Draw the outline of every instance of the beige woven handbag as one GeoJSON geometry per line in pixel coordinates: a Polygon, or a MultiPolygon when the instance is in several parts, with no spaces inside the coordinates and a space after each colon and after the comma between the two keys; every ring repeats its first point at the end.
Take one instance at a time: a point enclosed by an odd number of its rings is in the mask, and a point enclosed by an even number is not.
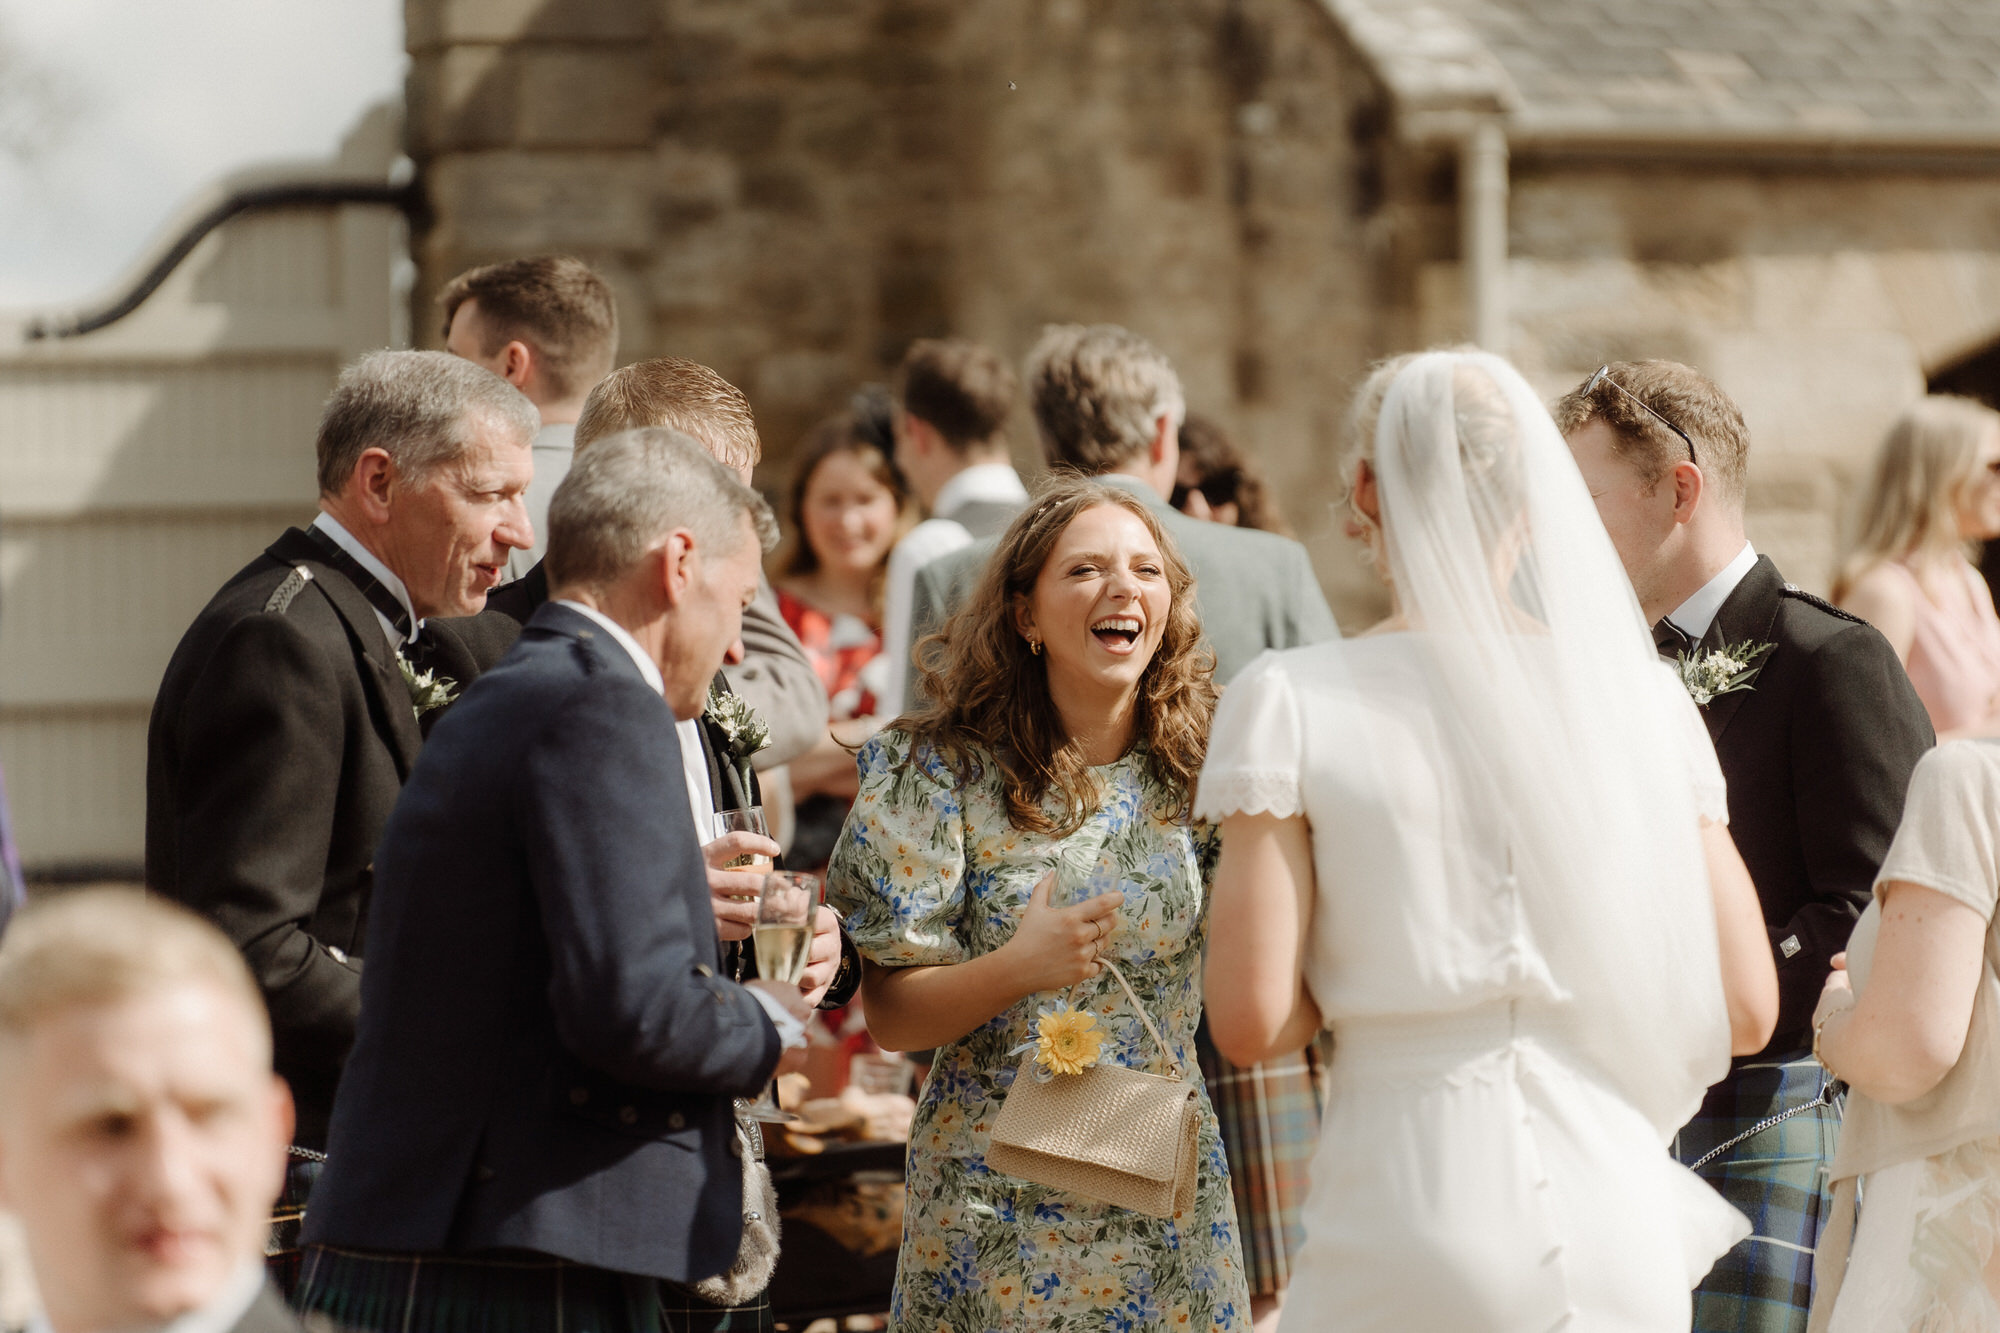
{"type": "Polygon", "coordinates": [[[1201,1113],[1197,1091],[1184,1080],[1184,1072],[1116,964],[1105,960],[1167,1062],[1167,1077],[1127,1067],[1100,1063],[1073,1075],[1056,1074],[1042,1080],[1032,1051],[1025,1057],[991,1131],[987,1162],[994,1171],[1164,1219],[1193,1207],[1201,1113]]]}

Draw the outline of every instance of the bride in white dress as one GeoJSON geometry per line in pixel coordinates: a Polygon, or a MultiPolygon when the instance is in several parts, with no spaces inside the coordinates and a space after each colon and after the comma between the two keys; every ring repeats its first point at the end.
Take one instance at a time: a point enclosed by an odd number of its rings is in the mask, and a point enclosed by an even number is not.
{"type": "Polygon", "coordinates": [[[1776,1018],[1776,981],[1755,894],[1727,833],[1723,782],[1695,705],[1659,659],[1623,571],[1567,450],[1534,393],[1506,362],[1482,353],[1415,355],[1381,368],[1363,390],[1349,472],[1354,512],[1393,596],[1394,615],[1369,635],[1263,657],[1230,686],[1217,713],[1194,813],[1223,826],[1207,971],[1207,1018],[1219,1048],[1242,1064],[1301,1046],[1324,1024],[1334,1030],[1333,1085],[1281,1329],[1512,1333],[1687,1329],[1692,1285],[1749,1227],[1712,1189],[1671,1159],[1665,1145],[1737,1053],[1759,1050],[1776,1018]]]}

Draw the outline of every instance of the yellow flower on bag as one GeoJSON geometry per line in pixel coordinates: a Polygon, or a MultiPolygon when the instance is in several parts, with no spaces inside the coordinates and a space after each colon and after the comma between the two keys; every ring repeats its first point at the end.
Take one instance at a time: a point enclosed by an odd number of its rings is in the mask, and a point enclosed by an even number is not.
{"type": "Polygon", "coordinates": [[[1097,1063],[1103,1039],[1094,1015],[1066,1006],[1043,1010],[1036,1026],[1037,1062],[1053,1074],[1077,1074],[1097,1063]]]}

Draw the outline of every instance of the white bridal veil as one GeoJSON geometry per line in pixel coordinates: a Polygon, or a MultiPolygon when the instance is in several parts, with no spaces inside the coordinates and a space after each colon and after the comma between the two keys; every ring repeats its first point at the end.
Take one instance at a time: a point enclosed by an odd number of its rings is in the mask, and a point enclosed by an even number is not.
{"type": "Polygon", "coordinates": [[[1382,404],[1373,442],[1389,577],[1437,688],[1436,738],[1474,806],[1471,819],[1501,836],[1529,937],[1575,1024],[1575,1050],[1603,1080],[1642,1111],[1666,1138],[1695,1112],[1704,1089],[1727,1070],[1729,1041],[1713,908],[1700,844],[1689,764],[1687,705],[1668,687],[1633,592],[1564,442],[1532,389],[1506,361],[1479,352],[1436,352],[1415,357],[1394,377],[1382,404]]]}

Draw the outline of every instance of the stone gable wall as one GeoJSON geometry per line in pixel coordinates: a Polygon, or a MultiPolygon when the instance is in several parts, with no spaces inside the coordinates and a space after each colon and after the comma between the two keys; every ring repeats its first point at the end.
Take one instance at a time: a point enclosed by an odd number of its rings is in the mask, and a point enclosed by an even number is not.
{"type": "MultiPolygon", "coordinates": [[[[804,430],[863,381],[884,379],[911,338],[950,333],[981,339],[1018,358],[1050,320],[1119,321],[1158,343],[1181,369],[1191,406],[1225,421],[1256,451],[1339,605],[1372,606],[1367,578],[1338,535],[1331,459],[1348,391],[1377,346],[1371,249],[1378,190],[1352,130],[1377,95],[1321,7],[1296,0],[981,0],[408,0],[411,145],[429,184],[436,217],[416,239],[419,335],[438,343],[434,291],[468,265],[544,250],[569,250],[599,267],[619,294],[625,360],[670,353],[708,362],[750,394],[771,460],[760,479],[782,486],[787,455],[804,430]]],[[[1039,457],[1025,411],[1012,428],[1022,462],[1039,457]]]]}

